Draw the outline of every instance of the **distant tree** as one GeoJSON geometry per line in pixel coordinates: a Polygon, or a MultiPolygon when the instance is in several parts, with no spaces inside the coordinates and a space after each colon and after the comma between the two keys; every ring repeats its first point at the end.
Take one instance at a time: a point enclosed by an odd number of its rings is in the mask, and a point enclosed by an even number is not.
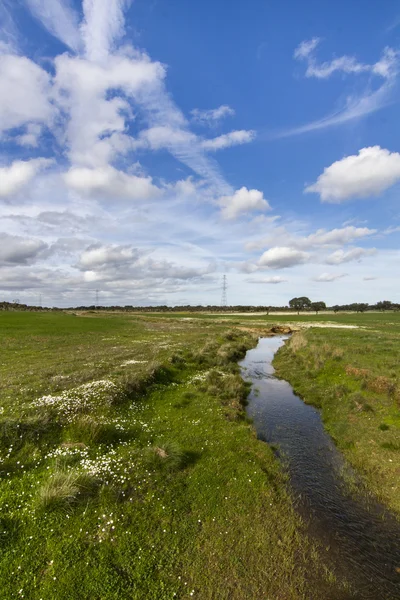
{"type": "Polygon", "coordinates": [[[348,308],[349,310],[357,312],[364,312],[369,308],[369,304],[367,303],[353,303],[348,306],[348,308]]]}
{"type": "Polygon", "coordinates": [[[312,302],[311,305],[311,309],[314,310],[317,315],[319,311],[322,310],[326,309],[326,305],[325,302],[321,301],[317,301],[319,302],[312,302]]]}
{"type": "Polygon", "coordinates": [[[393,308],[392,302],[390,301],[385,300],[376,303],[376,308],[381,311],[390,310],[393,308]]]}
{"type": "Polygon", "coordinates": [[[309,298],[305,297],[297,297],[299,298],[294,298],[289,301],[289,307],[297,311],[298,315],[301,310],[310,309],[311,307],[311,302],[309,298]]]}

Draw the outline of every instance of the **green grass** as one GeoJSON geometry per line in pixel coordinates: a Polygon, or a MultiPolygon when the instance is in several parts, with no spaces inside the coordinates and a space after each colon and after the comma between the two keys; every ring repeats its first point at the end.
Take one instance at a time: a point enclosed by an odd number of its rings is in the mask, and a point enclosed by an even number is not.
{"type": "Polygon", "coordinates": [[[300,396],[307,402],[320,408],[325,426],[341,450],[361,475],[368,489],[378,498],[400,516],[400,493],[399,476],[400,454],[400,383],[399,374],[400,352],[400,320],[397,313],[387,315],[363,315],[357,318],[363,327],[359,329],[309,329],[296,334],[276,355],[274,363],[278,375],[289,381],[300,396]]]}
{"type": "Polygon", "coordinates": [[[161,316],[33,313],[0,313],[2,339],[0,405],[0,582],[2,599],[21,598],[52,600],[97,600],[194,598],[228,600],[269,598],[289,600],[339,597],[347,582],[337,581],[308,537],[286,490],[286,476],[269,447],[257,440],[243,410],[248,389],[239,376],[236,362],[257,340],[252,334],[232,329],[232,324],[204,318],[189,320],[161,316]]]}

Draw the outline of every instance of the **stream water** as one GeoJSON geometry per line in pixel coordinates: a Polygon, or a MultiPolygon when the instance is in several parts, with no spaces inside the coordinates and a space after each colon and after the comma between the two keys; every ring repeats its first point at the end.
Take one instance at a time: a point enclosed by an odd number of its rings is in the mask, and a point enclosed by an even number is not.
{"type": "Polygon", "coordinates": [[[245,359],[241,362],[242,376],[253,384],[246,413],[253,419],[258,438],[277,447],[277,454],[288,469],[291,486],[298,510],[306,521],[310,535],[317,539],[327,551],[328,562],[333,564],[337,573],[347,579],[356,592],[348,597],[363,600],[400,600],[400,524],[367,494],[357,493],[350,494],[343,478],[343,473],[357,477],[335,446],[323,427],[319,412],[296,396],[288,382],[275,378],[271,362],[275,353],[284,342],[286,337],[261,338],[257,347],[247,352],[245,359]]]}

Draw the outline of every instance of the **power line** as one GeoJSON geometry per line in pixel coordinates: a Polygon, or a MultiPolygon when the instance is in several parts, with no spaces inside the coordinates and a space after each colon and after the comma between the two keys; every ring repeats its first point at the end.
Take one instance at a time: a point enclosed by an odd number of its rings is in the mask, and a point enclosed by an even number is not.
{"type": "Polygon", "coordinates": [[[223,307],[227,306],[227,278],[225,274],[224,273],[222,283],[222,287],[221,306],[223,307]]]}

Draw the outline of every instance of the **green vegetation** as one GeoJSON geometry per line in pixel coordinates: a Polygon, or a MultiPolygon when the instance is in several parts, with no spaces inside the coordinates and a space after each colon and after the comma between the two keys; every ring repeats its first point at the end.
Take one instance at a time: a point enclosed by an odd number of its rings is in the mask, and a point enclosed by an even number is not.
{"type": "MultiPolygon", "coordinates": [[[[243,409],[248,389],[239,374],[236,362],[256,341],[257,320],[244,332],[223,320],[125,314],[0,312],[2,352],[0,366],[0,575],[1,597],[52,600],[102,600],[191,598],[233,600],[268,598],[287,600],[339,597],[346,582],[337,582],[308,538],[285,487],[285,475],[269,447],[256,439],[243,409]]],[[[261,320],[263,331],[269,322],[261,320]]]]}
{"type": "Polygon", "coordinates": [[[289,342],[276,355],[274,363],[278,375],[290,382],[296,392],[307,402],[320,408],[325,425],[338,446],[361,475],[367,488],[377,497],[400,515],[400,493],[399,476],[400,454],[400,383],[399,374],[400,352],[400,318],[396,313],[385,316],[376,314],[354,316],[350,315],[346,318],[363,326],[358,329],[328,329],[312,328],[296,333],[289,342]]]}

